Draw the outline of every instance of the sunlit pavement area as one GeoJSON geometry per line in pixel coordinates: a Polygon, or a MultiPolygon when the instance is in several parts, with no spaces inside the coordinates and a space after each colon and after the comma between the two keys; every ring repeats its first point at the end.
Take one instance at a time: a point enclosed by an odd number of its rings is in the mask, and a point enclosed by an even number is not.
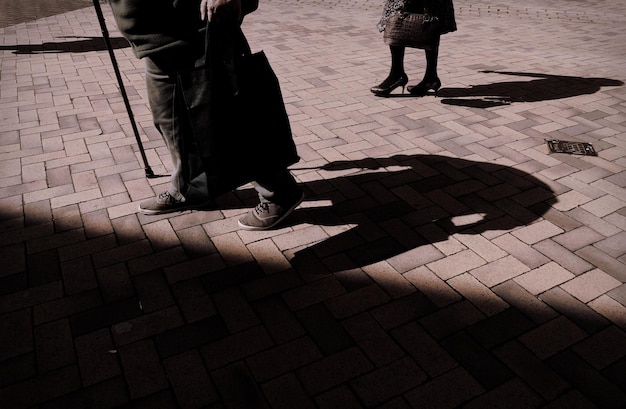
{"type": "MultiPolygon", "coordinates": [[[[249,184],[219,199],[219,209],[148,217],[137,212],[138,203],[166,189],[171,162],[163,142],[151,122],[142,67],[116,29],[107,4],[101,5],[149,165],[156,177],[148,178],[92,4],[62,9],[48,16],[4,22],[0,37],[0,408],[285,408],[626,408],[626,34],[624,1],[457,1],[455,5],[459,30],[442,38],[439,71],[443,86],[437,96],[413,97],[397,89],[390,98],[375,97],[368,89],[387,77],[390,54],[375,26],[383,6],[379,0],[262,0],[259,10],[245,19],[244,28],[254,51],[264,50],[278,75],[301,159],[292,169],[307,199],[279,229],[264,233],[238,230],[237,219],[257,202],[249,184]],[[546,140],[591,143],[598,156],[550,152],[546,140]]],[[[424,71],[423,51],[409,49],[405,62],[410,84],[418,83],[424,71]]]]}

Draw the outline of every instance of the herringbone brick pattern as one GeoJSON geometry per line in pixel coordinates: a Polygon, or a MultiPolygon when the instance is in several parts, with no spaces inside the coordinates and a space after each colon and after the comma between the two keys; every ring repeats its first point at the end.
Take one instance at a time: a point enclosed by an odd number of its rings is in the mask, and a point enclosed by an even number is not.
{"type": "MultiPolygon", "coordinates": [[[[254,50],[265,50],[280,79],[301,160],[292,170],[306,192],[306,200],[281,229],[268,232],[239,231],[236,218],[256,202],[250,185],[220,199],[220,210],[147,217],[137,212],[138,203],[167,187],[170,162],[164,145],[152,124],[145,92],[143,67],[116,31],[108,7],[103,9],[149,163],[157,178],[147,177],[92,6],[3,27],[0,35],[0,408],[91,408],[626,408],[626,97],[625,5],[616,0],[584,2],[555,1],[455,3],[459,30],[443,37],[439,70],[443,85],[437,96],[418,98],[398,93],[379,99],[368,91],[388,74],[390,55],[375,27],[382,5],[372,0],[267,0],[243,24],[254,50]],[[591,142],[599,156],[550,154],[545,139],[591,142]]],[[[425,65],[421,50],[407,50],[406,67],[412,85],[420,80],[425,65]]]]}

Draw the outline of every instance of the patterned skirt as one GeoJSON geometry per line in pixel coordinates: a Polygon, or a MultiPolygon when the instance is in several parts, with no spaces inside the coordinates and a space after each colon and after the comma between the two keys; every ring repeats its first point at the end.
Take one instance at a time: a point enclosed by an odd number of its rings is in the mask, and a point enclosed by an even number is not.
{"type": "Polygon", "coordinates": [[[382,16],[376,27],[380,32],[384,31],[387,21],[392,14],[404,11],[421,13],[426,12],[438,18],[442,24],[442,29],[441,34],[452,32],[457,30],[457,28],[452,0],[386,0],[382,16]]]}

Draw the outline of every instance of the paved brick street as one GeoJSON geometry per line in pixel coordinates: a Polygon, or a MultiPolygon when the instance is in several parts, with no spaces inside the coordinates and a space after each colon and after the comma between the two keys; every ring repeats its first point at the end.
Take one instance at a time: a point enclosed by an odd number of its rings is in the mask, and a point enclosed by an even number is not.
{"type": "MultiPolygon", "coordinates": [[[[143,67],[116,30],[108,6],[102,5],[149,163],[157,177],[148,179],[92,5],[61,4],[55,12],[6,12],[0,31],[0,408],[165,408],[338,409],[357,408],[626,408],[626,33],[626,4],[619,0],[523,2],[487,0],[455,2],[459,30],[442,38],[439,72],[443,85],[437,96],[414,97],[397,92],[390,98],[375,97],[368,89],[387,77],[390,55],[375,27],[382,8],[381,0],[262,0],[260,8],[243,22],[253,50],[265,50],[280,80],[301,161],[291,167],[307,198],[281,228],[268,232],[239,231],[236,219],[257,202],[249,184],[220,199],[220,209],[148,217],[137,212],[138,203],[166,188],[171,164],[164,143],[153,127],[145,90],[143,67]],[[550,153],[545,139],[593,143],[597,156],[550,153]]],[[[419,82],[424,70],[423,51],[407,50],[406,65],[410,85],[419,82]]]]}

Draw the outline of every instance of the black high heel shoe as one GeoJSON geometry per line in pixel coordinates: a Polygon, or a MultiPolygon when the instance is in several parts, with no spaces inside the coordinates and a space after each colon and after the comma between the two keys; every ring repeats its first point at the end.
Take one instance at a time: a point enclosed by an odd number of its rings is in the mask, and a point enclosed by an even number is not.
{"type": "Polygon", "coordinates": [[[416,85],[407,87],[408,92],[413,95],[418,96],[424,96],[428,94],[428,91],[433,90],[436,96],[438,91],[441,87],[441,82],[439,78],[435,78],[435,79],[431,81],[425,79],[416,85]]]}
{"type": "Polygon", "coordinates": [[[404,88],[408,81],[408,76],[404,73],[397,77],[388,76],[382,83],[377,86],[370,88],[371,92],[378,96],[385,96],[390,94],[394,89],[398,87],[402,87],[402,91],[404,94],[404,88]]]}

